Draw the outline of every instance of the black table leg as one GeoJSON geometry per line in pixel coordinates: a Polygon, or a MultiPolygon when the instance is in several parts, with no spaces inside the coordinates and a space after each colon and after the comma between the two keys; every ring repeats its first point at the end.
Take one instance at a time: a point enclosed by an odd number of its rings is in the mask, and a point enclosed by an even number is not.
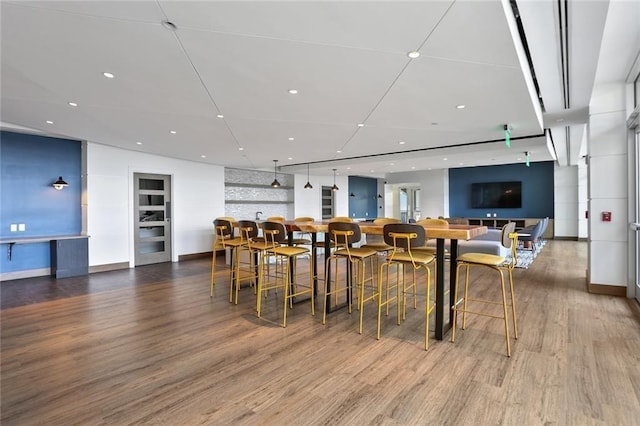
{"type": "Polygon", "coordinates": [[[444,286],[444,266],[445,240],[438,238],[437,241],[436,264],[436,301],[435,336],[437,340],[442,340],[444,333],[444,309],[445,305],[444,286]]]}
{"type": "Polygon", "coordinates": [[[453,325],[452,321],[453,319],[453,307],[455,304],[455,296],[454,292],[457,275],[457,266],[458,244],[458,240],[452,239],[450,246],[450,285],[449,304],[448,308],[449,314],[449,319],[444,328],[445,333],[451,329],[453,325]]]}
{"type": "Polygon", "coordinates": [[[318,289],[317,286],[318,282],[317,273],[318,270],[317,265],[317,246],[316,248],[317,240],[317,232],[311,233],[312,244],[311,248],[312,262],[311,266],[312,268],[313,277],[314,297],[317,297],[318,293],[318,289]]]}
{"type": "MultiPolygon", "coordinates": [[[[331,291],[331,276],[330,278],[331,273],[330,268],[327,267],[327,260],[330,255],[330,241],[328,233],[325,233],[324,238],[324,254],[325,286],[327,293],[331,291]]],[[[326,311],[331,312],[330,298],[326,296],[326,311]]]]}

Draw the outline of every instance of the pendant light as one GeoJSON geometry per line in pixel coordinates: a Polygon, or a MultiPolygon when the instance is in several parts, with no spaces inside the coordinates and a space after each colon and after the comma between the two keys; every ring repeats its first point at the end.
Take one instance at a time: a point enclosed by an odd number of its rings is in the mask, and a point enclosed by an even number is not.
{"type": "Polygon", "coordinates": [[[333,170],[334,178],[334,183],[331,189],[333,190],[331,191],[335,191],[339,190],[339,189],[335,182],[336,178],[336,170],[338,169],[331,169],[333,170]]]}
{"type": "Polygon", "coordinates": [[[276,188],[280,187],[281,186],[278,180],[277,179],[277,164],[278,160],[273,160],[274,162],[274,180],[271,184],[271,187],[276,188]]]}
{"type": "Polygon", "coordinates": [[[314,187],[310,184],[309,175],[309,162],[307,165],[307,175],[308,179],[306,184],[304,185],[304,189],[311,189],[314,187]]]}

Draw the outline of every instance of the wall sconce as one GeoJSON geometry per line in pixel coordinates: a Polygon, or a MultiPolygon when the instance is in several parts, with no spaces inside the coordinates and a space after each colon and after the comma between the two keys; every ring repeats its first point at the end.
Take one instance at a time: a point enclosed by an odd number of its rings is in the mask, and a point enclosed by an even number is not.
{"type": "Polygon", "coordinates": [[[334,183],[331,189],[333,190],[331,191],[335,191],[339,190],[339,189],[335,182],[336,178],[336,170],[338,169],[331,169],[333,170],[334,178],[334,183]]]}
{"type": "Polygon", "coordinates": [[[277,164],[278,160],[273,160],[274,162],[274,180],[271,184],[271,187],[276,188],[280,187],[280,184],[278,180],[277,179],[277,164]]]}
{"type": "Polygon", "coordinates": [[[527,167],[530,167],[530,152],[528,151],[526,151],[524,152],[525,156],[525,163],[527,167]]]}
{"type": "Polygon", "coordinates": [[[69,184],[65,181],[63,179],[60,175],[58,178],[52,185],[56,190],[61,190],[69,184]]]}
{"type": "Polygon", "coordinates": [[[307,165],[307,175],[308,179],[306,184],[304,185],[304,189],[311,189],[314,187],[310,184],[309,175],[309,162],[307,165]]]}

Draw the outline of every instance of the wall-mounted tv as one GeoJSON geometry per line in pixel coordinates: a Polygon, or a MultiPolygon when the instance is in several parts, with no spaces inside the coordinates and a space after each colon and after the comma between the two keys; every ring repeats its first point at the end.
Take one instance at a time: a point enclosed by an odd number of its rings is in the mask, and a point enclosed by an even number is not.
{"type": "Polygon", "coordinates": [[[504,208],[522,208],[522,185],[520,181],[512,181],[510,182],[498,182],[476,183],[471,183],[471,207],[481,209],[504,208]]]}

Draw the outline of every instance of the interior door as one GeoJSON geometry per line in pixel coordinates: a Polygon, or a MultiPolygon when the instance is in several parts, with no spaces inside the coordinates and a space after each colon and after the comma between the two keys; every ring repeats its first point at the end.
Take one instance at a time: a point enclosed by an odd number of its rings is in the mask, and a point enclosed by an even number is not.
{"type": "Polygon", "coordinates": [[[171,214],[171,177],[167,175],[148,174],[134,173],[134,196],[135,202],[134,213],[135,233],[134,231],[135,266],[171,261],[171,228],[170,224],[171,214]]]}

